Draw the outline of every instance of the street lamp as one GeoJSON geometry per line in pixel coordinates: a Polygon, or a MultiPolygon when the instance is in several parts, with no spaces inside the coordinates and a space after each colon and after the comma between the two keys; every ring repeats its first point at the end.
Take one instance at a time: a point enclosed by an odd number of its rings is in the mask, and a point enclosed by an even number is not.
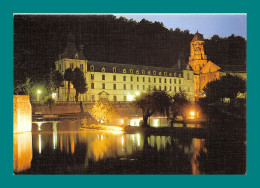
{"type": "Polygon", "coordinates": [[[41,90],[37,90],[37,101],[39,101],[41,92],[41,90]]]}

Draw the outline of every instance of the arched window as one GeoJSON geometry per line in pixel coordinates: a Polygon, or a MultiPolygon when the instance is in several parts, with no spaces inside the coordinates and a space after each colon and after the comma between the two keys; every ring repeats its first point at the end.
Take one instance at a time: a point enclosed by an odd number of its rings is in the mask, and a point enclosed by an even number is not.
{"type": "Polygon", "coordinates": [[[123,69],[123,73],[126,73],[126,69],[123,69]]]}
{"type": "Polygon", "coordinates": [[[153,71],[153,75],[156,75],[156,71],[153,71]]]}
{"type": "Polygon", "coordinates": [[[164,72],[164,76],[167,76],[167,72],[164,72]]]}
{"type": "Polygon", "coordinates": [[[142,74],[145,74],[145,70],[142,70],[142,74]]]}
{"type": "Polygon", "coordinates": [[[133,69],[130,69],[130,74],[133,74],[133,69]]]}
{"type": "Polygon", "coordinates": [[[136,74],[139,74],[139,70],[136,70],[136,74]]]}
{"type": "Polygon", "coordinates": [[[105,72],[105,67],[102,67],[101,71],[104,72],[105,72]]]}
{"type": "Polygon", "coordinates": [[[113,73],[116,73],[116,67],[113,67],[113,73]]]}
{"type": "Polygon", "coordinates": [[[90,67],[90,71],[94,71],[94,66],[92,64],[90,67]]]}

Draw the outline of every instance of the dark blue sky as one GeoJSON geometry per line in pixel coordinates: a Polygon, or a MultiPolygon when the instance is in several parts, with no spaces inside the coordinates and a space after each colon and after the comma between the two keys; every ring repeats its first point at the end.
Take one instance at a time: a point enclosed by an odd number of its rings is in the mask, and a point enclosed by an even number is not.
{"type": "Polygon", "coordinates": [[[158,21],[163,23],[165,27],[174,29],[179,27],[182,31],[187,29],[191,31],[189,32],[194,34],[197,30],[204,35],[204,38],[211,38],[215,33],[221,37],[227,37],[233,34],[241,36],[247,38],[247,14],[113,14],[118,17],[122,16],[128,19],[132,18],[137,21],[141,21],[144,18],[148,20],[153,22],[158,21]]]}

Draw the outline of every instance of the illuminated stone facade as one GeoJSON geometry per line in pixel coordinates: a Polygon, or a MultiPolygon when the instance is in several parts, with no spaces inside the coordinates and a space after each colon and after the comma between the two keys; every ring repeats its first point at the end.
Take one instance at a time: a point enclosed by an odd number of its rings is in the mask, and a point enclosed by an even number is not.
{"type": "MultiPolygon", "coordinates": [[[[83,56],[82,51],[78,51],[75,46],[73,36],[70,34],[68,46],[59,57],[59,60],[55,62],[56,70],[57,70],[64,74],[66,69],[70,68],[74,69],[77,67],[81,69],[84,73],[86,80],[88,91],[84,94],[79,94],[79,101],[91,102],[103,99],[116,102],[123,102],[132,101],[135,97],[143,92],[155,89],[160,90],[164,90],[170,93],[174,93],[184,91],[190,100],[194,101],[193,77],[194,73],[190,69],[188,64],[180,67],[180,61],[177,67],[169,68],[123,64],[109,63],[103,62],[89,61],[83,56]]],[[[64,87],[60,88],[58,100],[61,101],[66,101],[68,83],[65,80],[64,87]]],[[[70,101],[75,101],[75,90],[71,83],[70,97],[70,101]]]]}
{"type": "Polygon", "coordinates": [[[189,64],[192,68],[194,71],[194,97],[197,99],[201,97],[203,97],[203,89],[206,85],[209,82],[220,78],[220,67],[215,64],[212,62],[207,60],[207,55],[205,55],[204,49],[204,45],[205,43],[202,35],[197,32],[191,42],[190,47],[190,51],[189,64]]]}

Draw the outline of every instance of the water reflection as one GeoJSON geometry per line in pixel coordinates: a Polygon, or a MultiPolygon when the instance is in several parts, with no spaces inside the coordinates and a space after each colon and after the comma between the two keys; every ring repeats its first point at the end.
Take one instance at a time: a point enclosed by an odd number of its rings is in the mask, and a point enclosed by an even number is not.
{"type": "Polygon", "coordinates": [[[15,173],[23,171],[31,168],[32,152],[32,134],[31,132],[27,132],[25,133],[13,134],[13,168],[15,173]]]}
{"type": "Polygon", "coordinates": [[[212,150],[208,151],[209,144],[206,144],[207,139],[201,138],[193,138],[187,135],[177,137],[169,136],[148,135],[143,133],[131,134],[126,134],[109,132],[93,131],[82,131],[79,129],[81,125],[79,121],[64,121],[60,122],[46,122],[41,124],[41,130],[38,129],[38,124],[33,124],[32,144],[33,146],[33,157],[30,168],[23,173],[58,174],[114,174],[197,174],[202,174],[209,173],[207,167],[214,158],[212,155],[212,150]]]}

